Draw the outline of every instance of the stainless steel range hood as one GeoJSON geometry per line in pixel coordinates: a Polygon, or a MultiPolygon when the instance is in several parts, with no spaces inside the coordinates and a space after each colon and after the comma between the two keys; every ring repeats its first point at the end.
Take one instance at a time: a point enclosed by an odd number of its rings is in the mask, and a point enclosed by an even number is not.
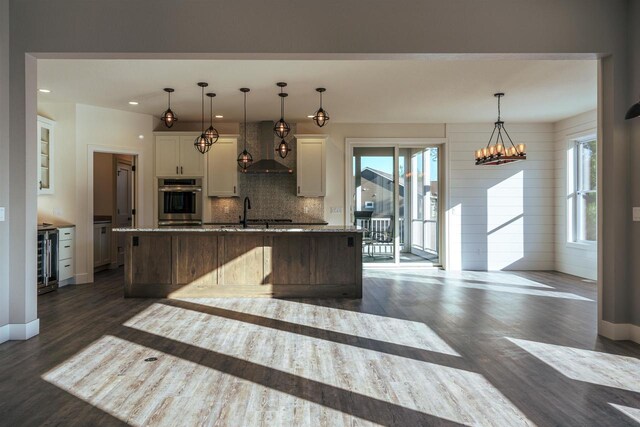
{"type": "Polygon", "coordinates": [[[263,158],[250,166],[245,173],[252,174],[292,174],[294,170],[270,157],[275,155],[273,127],[274,129],[274,122],[268,121],[259,122],[258,137],[259,146],[264,154],[263,158]]]}

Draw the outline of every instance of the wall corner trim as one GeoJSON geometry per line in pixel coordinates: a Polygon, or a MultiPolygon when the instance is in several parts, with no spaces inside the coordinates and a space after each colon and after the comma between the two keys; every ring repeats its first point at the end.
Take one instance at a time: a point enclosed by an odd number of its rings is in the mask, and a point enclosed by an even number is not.
{"type": "Polygon", "coordinates": [[[1,326],[0,327],[0,344],[5,342],[9,340],[10,332],[9,333],[10,327],[9,323],[5,325],[1,326]]]}
{"type": "Polygon", "coordinates": [[[630,340],[640,344],[640,326],[627,323],[623,324],[613,323],[603,320],[599,322],[598,329],[598,334],[606,338],[617,341],[622,340],[630,340]]]}
{"type": "Polygon", "coordinates": [[[27,340],[39,334],[39,319],[37,319],[25,324],[8,324],[0,327],[0,343],[11,340],[27,340]]]}

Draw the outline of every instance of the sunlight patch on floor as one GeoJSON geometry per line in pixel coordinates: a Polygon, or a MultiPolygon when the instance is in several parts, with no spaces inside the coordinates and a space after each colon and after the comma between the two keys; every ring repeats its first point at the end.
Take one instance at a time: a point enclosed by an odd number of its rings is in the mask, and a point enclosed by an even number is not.
{"type": "Polygon", "coordinates": [[[618,410],[633,420],[640,424],[640,408],[636,408],[619,405],[617,404],[609,403],[609,405],[610,405],[618,410]]]}
{"type": "MultiPolygon", "coordinates": [[[[294,301],[273,299],[239,298],[184,298],[180,300],[267,318],[349,335],[456,356],[460,355],[452,348],[430,328],[424,323],[352,311],[335,307],[329,307],[294,301]]],[[[136,320],[135,316],[128,324],[136,320]]]]}
{"type": "Polygon", "coordinates": [[[524,287],[501,284],[487,284],[451,279],[448,275],[442,280],[438,277],[431,276],[425,272],[424,274],[413,274],[400,271],[395,271],[390,274],[381,271],[369,270],[365,277],[393,280],[404,283],[412,282],[415,283],[435,285],[451,288],[456,288],[471,289],[500,292],[523,295],[536,296],[567,299],[592,302],[592,300],[572,293],[551,291],[542,289],[533,289],[524,287]]]}
{"type": "Polygon", "coordinates": [[[640,359],[612,354],[532,341],[511,338],[507,339],[567,377],[576,380],[594,384],[622,389],[635,392],[640,392],[640,359]]]}
{"type": "Polygon", "coordinates": [[[471,425],[525,425],[530,423],[526,416],[480,374],[437,364],[425,362],[280,330],[259,326],[249,323],[162,304],[154,304],[139,315],[127,322],[126,326],[148,333],[219,353],[340,389],[358,393],[368,397],[448,420],[471,425]]]}
{"type": "Polygon", "coordinates": [[[315,422],[324,418],[336,421],[341,425],[377,425],[359,418],[231,375],[112,336],[105,336],[54,369],[43,375],[43,379],[133,426],[152,425],[164,426],[227,425],[249,426],[258,425],[319,425],[315,422]],[[158,358],[156,362],[145,362],[144,359],[151,356],[158,358]]]}

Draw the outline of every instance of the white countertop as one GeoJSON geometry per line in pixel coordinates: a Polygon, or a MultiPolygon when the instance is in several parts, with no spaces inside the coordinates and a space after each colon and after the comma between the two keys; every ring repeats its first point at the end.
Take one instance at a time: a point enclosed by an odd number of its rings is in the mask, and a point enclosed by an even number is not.
{"type": "Polygon", "coordinates": [[[240,226],[234,226],[204,225],[196,227],[191,226],[181,227],[145,228],[114,228],[112,232],[217,232],[221,233],[238,232],[259,232],[268,233],[291,232],[334,232],[338,233],[351,232],[360,232],[364,231],[360,227],[350,226],[324,225],[300,226],[292,226],[274,225],[267,228],[263,226],[249,226],[247,229],[240,226]]]}

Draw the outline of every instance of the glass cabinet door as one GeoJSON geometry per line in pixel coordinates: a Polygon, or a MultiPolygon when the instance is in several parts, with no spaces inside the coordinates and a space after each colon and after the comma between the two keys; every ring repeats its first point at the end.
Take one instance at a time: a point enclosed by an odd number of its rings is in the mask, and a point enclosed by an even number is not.
{"type": "Polygon", "coordinates": [[[53,122],[43,118],[38,118],[38,128],[37,132],[38,136],[38,194],[53,194],[53,122]]]}

